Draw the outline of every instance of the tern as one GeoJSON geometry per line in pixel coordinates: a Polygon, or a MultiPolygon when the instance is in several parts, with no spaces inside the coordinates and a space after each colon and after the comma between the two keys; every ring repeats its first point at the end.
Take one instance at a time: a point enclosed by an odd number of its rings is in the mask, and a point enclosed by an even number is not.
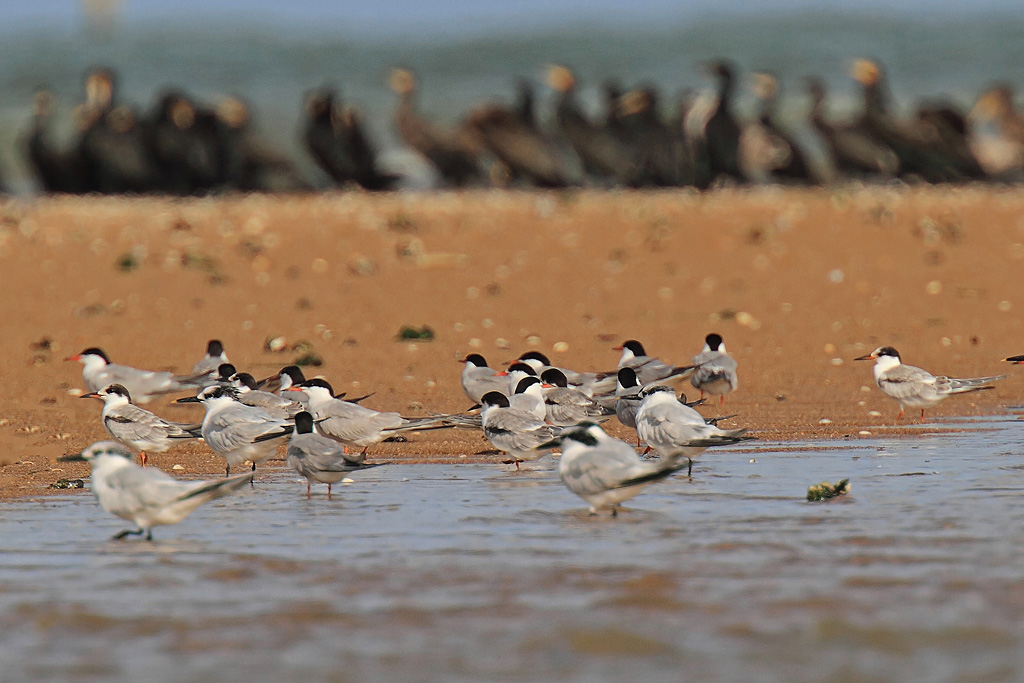
{"type": "Polygon", "coordinates": [[[483,395],[491,391],[507,392],[508,380],[504,377],[496,376],[497,371],[489,367],[484,357],[479,354],[470,354],[458,362],[466,363],[461,376],[462,386],[467,397],[475,403],[480,403],[483,395]]]}
{"type": "Polygon", "coordinates": [[[557,434],[559,430],[530,413],[510,407],[509,398],[498,392],[489,392],[482,397],[483,410],[481,414],[483,434],[494,447],[510,456],[518,469],[521,462],[536,460],[544,455],[548,449],[540,448],[541,444],[551,441],[557,434]]]}
{"type": "Polygon", "coordinates": [[[569,386],[567,378],[560,369],[550,367],[543,372],[541,379],[549,388],[543,393],[546,407],[546,421],[555,426],[572,426],[586,420],[598,422],[609,419],[615,414],[613,409],[606,407],[583,392],[569,386]]]}
{"type": "Polygon", "coordinates": [[[925,410],[933,407],[950,395],[992,389],[991,383],[1006,378],[1006,375],[960,379],[934,375],[918,367],[903,364],[899,352],[893,347],[886,346],[877,348],[869,354],[853,359],[858,361],[863,360],[875,360],[873,373],[876,383],[883,393],[897,401],[901,407],[897,419],[902,419],[906,407],[921,408],[921,422],[925,422],[925,410]]]}
{"type": "Polygon", "coordinates": [[[180,481],[155,468],[142,468],[134,464],[132,452],[123,445],[112,441],[103,441],[92,444],[81,453],[58,458],[63,461],[87,461],[91,467],[91,489],[103,509],[123,519],[133,522],[139,528],[124,530],[113,537],[116,541],[131,535],[145,535],[145,540],[152,541],[152,527],[179,523],[201,504],[230,494],[252,480],[254,473],[248,472],[224,479],[200,481],[180,481]]]}
{"type": "Polygon", "coordinates": [[[565,376],[569,385],[591,396],[607,394],[613,390],[612,383],[616,373],[581,372],[562,367],[553,366],[546,355],[538,351],[530,351],[524,353],[518,358],[518,362],[526,363],[532,367],[538,376],[542,375],[546,369],[557,369],[565,376]]]}
{"type": "Polygon", "coordinates": [[[543,384],[536,376],[526,376],[521,379],[517,385],[514,393],[509,397],[510,407],[530,413],[539,420],[545,420],[547,415],[547,409],[544,392],[548,385],[543,384]]]}
{"type": "Polygon", "coordinates": [[[111,363],[105,352],[99,348],[91,347],[74,356],[70,356],[64,360],[80,361],[83,365],[83,380],[90,391],[97,392],[112,384],[119,384],[126,388],[136,404],[145,404],[162,394],[176,393],[201,387],[206,375],[177,376],[165,371],[149,371],[111,363]]]}
{"type": "Polygon", "coordinates": [[[208,341],[206,355],[192,367],[192,373],[195,375],[206,375],[215,374],[220,366],[230,362],[227,356],[221,341],[216,339],[208,341]]]}
{"type": "Polygon", "coordinates": [[[141,463],[144,468],[147,462],[147,452],[163,453],[177,442],[200,438],[200,424],[182,424],[166,420],[145,409],[133,405],[129,391],[120,384],[113,384],[97,392],[86,393],[79,398],[98,398],[104,401],[101,417],[106,431],[115,439],[123,444],[139,451],[141,463]]]}
{"type": "Polygon", "coordinates": [[[227,461],[226,476],[230,475],[231,466],[252,462],[252,469],[274,455],[277,445],[277,439],[292,434],[293,424],[273,416],[263,409],[245,405],[236,400],[236,392],[219,386],[205,388],[198,396],[178,399],[178,403],[201,402],[207,410],[201,428],[201,435],[211,449],[227,461]]]}
{"type": "Polygon", "coordinates": [[[618,369],[628,367],[634,370],[641,384],[645,386],[672,379],[685,377],[694,370],[694,365],[682,366],[672,366],[655,357],[648,356],[642,344],[635,340],[629,340],[612,350],[622,351],[618,364],[618,369]]]}
{"type": "Polygon", "coordinates": [[[380,466],[376,464],[364,464],[365,454],[359,453],[348,453],[344,447],[336,441],[315,432],[313,417],[309,412],[303,411],[295,415],[295,428],[288,446],[286,463],[307,480],[307,499],[310,495],[311,485],[314,481],[327,484],[328,498],[331,497],[332,485],[342,480],[350,472],[380,466]]]}
{"type": "Polygon", "coordinates": [[[696,410],[676,398],[672,388],[660,384],[642,389],[640,395],[643,400],[635,415],[637,435],[664,459],[675,461],[683,457],[689,460],[688,474],[692,473],[692,461],[709,447],[734,444],[752,438],[743,436],[747,429],[723,430],[705,420],[696,410]]]}
{"type": "Polygon", "coordinates": [[[690,378],[692,386],[701,391],[701,399],[707,394],[720,396],[720,405],[724,405],[725,395],[736,390],[738,385],[737,372],[737,363],[727,352],[723,339],[720,335],[713,333],[707,335],[702,352],[694,357],[692,362],[696,367],[690,378]]]}
{"type": "Polygon", "coordinates": [[[610,436],[593,422],[584,422],[565,431],[553,440],[538,446],[547,449],[561,446],[562,453],[559,463],[559,477],[567,488],[590,503],[590,514],[595,515],[602,509],[609,508],[615,517],[620,504],[636,496],[645,486],[665,478],[686,466],[672,460],[643,461],[629,444],[610,436]]]}
{"type": "Polygon", "coordinates": [[[447,416],[434,416],[422,418],[406,418],[395,412],[381,412],[335,397],[331,385],[323,379],[315,378],[288,389],[292,392],[303,391],[308,397],[307,410],[312,414],[321,433],[341,443],[346,447],[361,447],[365,455],[369,447],[404,432],[452,427],[446,420],[447,416]]]}
{"type": "Polygon", "coordinates": [[[282,395],[293,386],[300,384],[306,380],[301,368],[295,365],[284,366],[278,373],[257,382],[258,388],[264,391],[275,393],[282,395]]]}
{"type": "MultiPolygon", "coordinates": [[[[300,401],[292,400],[292,398],[260,390],[254,377],[248,373],[235,373],[229,378],[238,393],[236,398],[242,404],[263,409],[273,416],[282,419],[292,419],[300,412],[304,410],[304,406],[300,401]]],[[[288,392],[292,396],[300,396],[292,392],[288,392]]]]}

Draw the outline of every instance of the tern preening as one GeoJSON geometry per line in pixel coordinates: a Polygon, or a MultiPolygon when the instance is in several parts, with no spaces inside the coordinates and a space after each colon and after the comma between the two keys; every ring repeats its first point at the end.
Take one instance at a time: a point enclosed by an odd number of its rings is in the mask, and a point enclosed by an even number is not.
{"type": "Polygon", "coordinates": [[[737,363],[727,352],[723,339],[720,335],[714,333],[707,335],[702,352],[694,357],[692,362],[696,366],[693,373],[690,377],[691,384],[701,392],[701,399],[707,394],[720,396],[720,405],[724,405],[725,395],[736,390],[738,385],[737,370],[737,363]]]}
{"type": "Polygon", "coordinates": [[[600,509],[609,508],[614,517],[621,503],[636,496],[646,486],[667,477],[686,466],[679,461],[664,459],[644,462],[629,444],[608,435],[597,425],[591,422],[585,422],[568,429],[551,441],[540,445],[541,448],[561,447],[562,453],[559,463],[559,477],[567,488],[590,503],[590,513],[596,515],[600,509]]]}
{"type": "Polygon", "coordinates": [[[643,400],[635,415],[638,436],[663,458],[676,461],[684,457],[691,461],[688,473],[692,472],[692,461],[709,447],[735,444],[751,438],[744,436],[746,429],[724,430],[707,421],[694,409],[678,399],[671,388],[663,385],[655,385],[644,389],[640,394],[643,400]]]}

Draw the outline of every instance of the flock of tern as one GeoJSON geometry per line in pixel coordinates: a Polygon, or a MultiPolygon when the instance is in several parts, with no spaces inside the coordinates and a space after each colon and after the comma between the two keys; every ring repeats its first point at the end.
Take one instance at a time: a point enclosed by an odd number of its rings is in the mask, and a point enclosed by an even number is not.
{"type": "MultiPolygon", "coordinates": [[[[646,486],[687,467],[708,448],[735,444],[750,438],[744,429],[722,429],[717,422],[734,416],[705,419],[695,408],[709,396],[718,396],[720,405],[738,385],[736,361],[727,352],[721,335],[709,334],[702,349],[688,365],[674,366],[648,354],[641,343],[632,339],[615,348],[621,353],[616,371],[584,373],[553,365],[542,352],[526,352],[504,370],[491,369],[481,354],[466,355],[460,382],[467,397],[476,404],[466,413],[406,417],[394,412],[380,412],[360,404],[368,395],[347,400],[320,377],[307,379],[298,366],[289,366],[261,381],[231,365],[220,341],[209,341],[206,355],[184,376],[114,364],[100,348],[89,348],[67,359],[82,362],[87,398],[102,399],[102,425],[115,441],[98,442],[64,460],[85,460],[91,464],[91,488],[104,509],[138,526],[115,536],[143,535],[150,540],[152,526],[177,523],[202,503],[224,496],[254,479],[256,465],[270,459],[287,436],[287,464],[307,480],[307,497],[313,482],[326,483],[329,489],[352,472],[377,466],[364,461],[369,447],[406,432],[451,428],[481,429],[487,440],[517,468],[560,448],[559,477],[568,489],[589,502],[591,515],[605,508],[615,515],[620,504],[638,494],[646,486]],[[163,453],[179,442],[200,439],[226,462],[224,480],[180,481],[147,465],[147,453],[163,453]],[[206,410],[202,423],[189,424],[173,422],[141,407],[164,394],[190,392],[176,403],[200,402],[206,410]],[[614,417],[636,431],[637,447],[647,444],[641,455],[634,446],[608,435],[599,424],[614,417]],[[701,398],[689,403],[669,385],[687,377],[701,398]],[[231,475],[231,467],[251,463],[249,472],[231,475]],[[140,452],[141,467],[134,463],[134,451],[140,452]]],[[[874,378],[881,391],[900,403],[900,419],[906,407],[928,409],[953,394],[989,389],[1006,375],[964,379],[935,376],[922,369],[902,364],[899,352],[887,345],[855,360],[875,360],[874,378]]],[[[1024,364],[1024,355],[1005,359],[1024,364]]]]}

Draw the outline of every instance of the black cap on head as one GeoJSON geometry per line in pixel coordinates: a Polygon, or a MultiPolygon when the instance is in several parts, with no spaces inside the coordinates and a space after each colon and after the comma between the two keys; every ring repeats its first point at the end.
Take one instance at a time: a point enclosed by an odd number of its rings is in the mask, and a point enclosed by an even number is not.
{"type": "Polygon", "coordinates": [[[520,362],[516,362],[509,366],[506,372],[511,373],[515,371],[521,371],[527,373],[525,374],[536,376],[536,371],[529,365],[525,363],[520,362]]]}
{"type": "Polygon", "coordinates": [[[279,374],[289,376],[291,379],[293,384],[298,384],[305,381],[305,377],[301,369],[295,365],[289,365],[282,368],[279,374]]]}
{"type": "Polygon", "coordinates": [[[85,356],[86,355],[93,355],[101,357],[108,365],[110,360],[103,350],[97,347],[91,347],[82,351],[79,355],[85,356]]]}
{"type": "Polygon", "coordinates": [[[622,348],[630,350],[634,356],[645,356],[646,354],[644,347],[638,340],[628,340],[622,344],[622,348]]]}
{"type": "Polygon", "coordinates": [[[598,442],[596,437],[591,432],[591,428],[600,426],[591,421],[585,421],[580,423],[563,433],[562,438],[579,442],[588,446],[596,446],[598,442]]]}
{"type": "Polygon", "coordinates": [[[722,344],[723,340],[721,336],[715,333],[707,334],[705,341],[709,348],[713,351],[717,351],[722,344]]]}
{"type": "Polygon", "coordinates": [[[542,381],[535,376],[529,376],[522,379],[517,385],[514,394],[522,394],[526,389],[535,384],[540,384],[542,381]]]}
{"type": "Polygon", "coordinates": [[[485,406],[492,406],[509,407],[510,404],[508,399],[503,393],[491,391],[485,394],[481,399],[481,404],[485,406]]]}
{"type": "Polygon", "coordinates": [[[529,351],[520,355],[519,360],[536,360],[546,366],[551,365],[551,364],[547,356],[538,351],[529,351]]]}
{"type": "Polygon", "coordinates": [[[624,388],[636,387],[640,384],[635,371],[629,367],[624,367],[619,370],[617,374],[618,381],[624,388]]]}
{"type": "Polygon", "coordinates": [[[545,383],[564,388],[568,386],[567,378],[561,370],[554,368],[548,368],[542,373],[541,378],[545,383]]]}
{"type": "Polygon", "coordinates": [[[301,411],[295,415],[294,420],[295,428],[295,432],[301,434],[313,433],[313,417],[308,411],[301,411]]]}
{"type": "Polygon", "coordinates": [[[656,385],[652,386],[649,386],[643,389],[640,393],[641,398],[657,393],[667,392],[675,396],[674,391],[671,387],[663,385],[656,385]]]}
{"type": "Polygon", "coordinates": [[[901,358],[900,354],[894,347],[886,346],[878,349],[875,353],[876,356],[885,356],[894,357],[900,359],[901,358]]]}
{"type": "Polygon", "coordinates": [[[312,378],[314,379],[307,380],[301,383],[301,386],[306,387],[316,387],[325,388],[333,396],[334,394],[332,386],[325,380],[321,378],[312,378]]]}
{"type": "Polygon", "coordinates": [[[487,362],[483,356],[479,354],[474,353],[466,356],[462,361],[463,362],[471,363],[478,367],[488,367],[487,362]]]}
{"type": "Polygon", "coordinates": [[[131,397],[129,391],[121,384],[116,383],[110,385],[104,389],[101,393],[122,395],[131,402],[131,397]]]}
{"type": "Polygon", "coordinates": [[[207,354],[210,356],[219,356],[223,354],[224,350],[222,342],[219,340],[214,339],[209,341],[207,347],[207,354]]]}
{"type": "Polygon", "coordinates": [[[212,386],[203,390],[199,395],[200,400],[224,397],[234,397],[237,392],[234,392],[220,386],[212,386]]]}
{"type": "Polygon", "coordinates": [[[218,374],[220,380],[229,380],[236,372],[236,368],[233,364],[229,363],[225,363],[218,366],[218,374]]]}
{"type": "Polygon", "coordinates": [[[256,390],[258,386],[257,382],[251,374],[246,372],[241,372],[239,373],[235,373],[231,378],[251,390],[256,390]]]}

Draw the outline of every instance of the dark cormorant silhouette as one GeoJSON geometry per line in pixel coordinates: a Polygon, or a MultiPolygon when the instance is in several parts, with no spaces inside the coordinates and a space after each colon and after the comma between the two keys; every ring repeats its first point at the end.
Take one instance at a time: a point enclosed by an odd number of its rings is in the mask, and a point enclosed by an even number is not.
{"type": "Polygon", "coordinates": [[[706,68],[717,80],[716,99],[710,112],[705,117],[704,124],[686,125],[696,160],[698,186],[705,187],[722,176],[741,181],[745,178],[739,166],[739,144],[741,128],[732,110],[735,87],[734,67],[728,61],[720,60],[708,64],[706,68]]]}
{"type": "Polygon", "coordinates": [[[87,73],[85,81],[86,101],[76,110],[76,122],[81,132],[78,144],[79,153],[83,161],[88,189],[102,193],[139,193],[157,190],[157,173],[146,147],[142,127],[134,108],[116,103],[116,81],[113,71],[105,68],[95,68],[87,73]]]}
{"type": "Polygon", "coordinates": [[[172,90],[161,95],[144,131],[147,148],[158,173],[160,190],[179,195],[192,195],[212,191],[224,184],[225,152],[221,126],[213,111],[198,105],[182,92],[172,90]]]}
{"type": "Polygon", "coordinates": [[[480,182],[483,178],[478,160],[481,149],[473,134],[462,128],[446,128],[427,120],[418,114],[416,106],[417,84],[414,74],[406,69],[396,68],[391,71],[388,85],[400,96],[394,116],[394,124],[399,135],[407,145],[421,154],[438,172],[446,183],[458,187],[480,182]]]}
{"type": "Polygon", "coordinates": [[[860,59],[853,64],[853,77],[861,84],[863,91],[863,109],[859,123],[879,142],[891,148],[900,161],[900,176],[916,176],[928,182],[949,182],[981,177],[978,173],[980,166],[961,158],[944,142],[934,120],[922,126],[919,122],[905,124],[895,119],[889,112],[889,93],[882,68],[875,61],[860,59]]]}
{"type": "Polygon", "coordinates": [[[773,159],[764,169],[773,180],[785,182],[810,183],[814,181],[805,156],[790,134],[776,120],[776,105],[779,91],[777,78],[771,73],[759,73],[754,75],[754,92],[761,106],[756,121],[751,128],[758,128],[763,132],[768,146],[772,148],[770,154],[773,159]]]}
{"type": "Polygon", "coordinates": [[[566,169],[557,149],[537,127],[532,105],[533,95],[528,83],[521,80],[518,87],[519,99],[515,106],[485,105],[474,110],[466,117],[466,126],[477,134],[482,144],[504,164],[513,179],[520,178],[540,187],[564,187],[570,184],[566,169]]]}
{"type": "Polygon", "coordinates": [[[815,77],[807,80],[807,89],[811,99],[810,121],[812,126],[819,135],[828,154],[830,161],[836,172],[843,176],[855,177],[878,176],[891,179],[897,175],[899,168],[899,161],[895,154],[889,147],[878,142],[860,124],[835,124],[828,121],[826,117],[827,94],[823,82],[815,77]]]}
{"type": "Polygon", "coordinates": [[[583,113],[575,97],[576,87],[575,78],[570,70],[563,66],[554,66],[547,71],[548,84],[559,94],[555,115],[558,127],[561,134],[578,156],[585,172],[595,178],[607,180],[612,179],[626,186],[634,184],[638,174],[638,166],[630,150],[621,139],[605,126],[596,126],[583,113]]]}
{"type": "Polygon", "coordinates": [[[639,169],[635,185],[666,187],[693,183],[693,170],[686,153],[684,140],[679,127],[673,128],[661,120],[658,110],[658,94],[653,86],[643,86],[619,97],[619,120],[634,149],[639,169]]]}
{"type": "Polygon", "coordinates": [[[272,147],[252,129],[250,109],[240,98],[228,97],[217,105],[216,114],[221,126],[224,143],[224,168],[225,188],[249,192],[301,192],[313,189],[311,185],[301,174],[290,159],[272,147]]]}
{"type": "Polygon", "coordinates": [[[56,104],[53,94],[49,90],[42,89],[36,92],[33,102],[33,119],[32,124],[24,140],[26,156],[40,186],[46,193],[82,193],[88,189],[83,162],[77,146],[66,149],[59,149],[51,138],[51,126],[56,104]]]}
{"type": "Polygon", "coordinates": [[[308,96],[306,104],[307,121],[303,136],[305,146],[320,168],[326,172],[337,185],[341,186],[347,183],[355,183],[367,190],[391,190],[401,178],[394,175],[382,173],[377,168],[376,151],[367,136],[359,113],[351,107],[343,107],[338,100],[337,90],[326,87],[315,91],[308,96]]]}

